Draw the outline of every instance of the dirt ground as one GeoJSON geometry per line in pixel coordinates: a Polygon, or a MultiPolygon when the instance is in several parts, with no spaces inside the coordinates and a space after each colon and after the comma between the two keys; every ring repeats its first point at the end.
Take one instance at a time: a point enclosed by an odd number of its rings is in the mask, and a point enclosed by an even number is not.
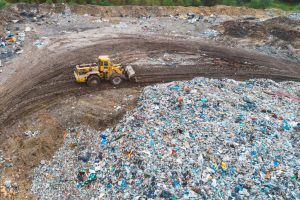
{"type": "MultiPolygon", "coordinates": [[[[26,40],[23,53],[5,61],[3,73],[0,73],[0,148],[4,153],[6,162],[0,165],[0,186],[7,178],[18,183],[18,194],[13,199],[33,199],[29,192],[31,170],[43,160],[51,159],[54,153],[62,145],[65,129],[83,125],[99,129],[113,126],[123,115],[126,111],[132,109],[136,104],[136,100],[143,87],[149,84],[168,81],[190,79],[197,76],[203,76],[217,78],[230,78],[241,80],[252,78],[270,78],[276,80],[300,80],[299,61],[263,54],[250,48],[243,48],[237,45],[226,45],[225,38],[231,37],[231,41],[249,40],[247,44],[252,44],[254,40],[266,43],[269,35],[273,35],[283,42],[288,42],[298,49],[299,44],[299,22],[288,22],[293,24],[289,25],[277,18],[277,23],[268,18],[267,11],[226,7],[199,8],[167,7],[163,8],[155,7],[110,7],[78,6],[67,8],[63,5],[56,6],[44,5],[21,5],[12,8],[11,12],[4,11],[0,15],[7,17],[2,22],[2,26],[13,30],[31,27],[32,31],[26,33],[26,40]],[[75,83],[72,72],[76,64],[93,62],[99,54],[109,55],[115,63],[133,66],[137,73],[136,81],[126,82],[117,89],[108,83],[103,83],[98,89],[92,89],[84,85],[75,83]],[[185,14],[190,12],[200,13],[206,16],[217,15],[226,15],[229,19],[216,24],[212,22],[210,27],[205,23],[194,24],[187,23],[187,19],[173,18],[168,15],[185,14]],[[215,26],[224,31],[222,38],[214,39],[203,38],[199,33],[215,26]],[[238,17],[248,15],[268,19],[256,26],[254,22],[236,21],[238,17]],[[29,130],[38,132],[38,136],[30,137],[23,133],[29,130]],[[32,44],[38,39],[44,43],[40,48],[32,44]],[[14,24],[9,21],[16,18],[21,20],[14,24]],[[155,16],[151,18],[145,18],[149,15],[155,16]]],[[[272,10],[274,16],[285,15],[283,11],[272,10]]],[[[5,198],[0,192],[0,199],[5,198]]]]}

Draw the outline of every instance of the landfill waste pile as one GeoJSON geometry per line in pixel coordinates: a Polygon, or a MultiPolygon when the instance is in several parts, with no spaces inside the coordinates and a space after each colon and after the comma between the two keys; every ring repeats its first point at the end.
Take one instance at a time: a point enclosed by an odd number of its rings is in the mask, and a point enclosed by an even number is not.
{"type": "Polygon", "coordinates": [[[299,142],[300,118],[299,105],[300,101],[299,94],[300,83],[294,82],[285,82],[277,83],[271,80],[255,79],[242,82],[227,79],[222,81],[213,79],[201,78],[196,78],[190,81],[161,84],[146,87],[139,99],[137,108],[128,113],[115,128],[102,131],[97,131],[82,127],[71,129],[65,133],[65,144],[55,155],[52,161],[45,161],[34,170],[32,192],[40,199],[164,199],[237,199],[250,197],[254,199],[297,199],[300,194],[300,175],[299,142]]]}
{"type": "Polygon", "coordinates": [[[5,180],[5,182],[4,186],[0,186],[0,194],[3,194],[4,197],[11,197],[16,196],[18,188],[18,187],[17,183],[12,183],[11,180],[7,179],[9,180],[5,180]]]}
{"type": "MultiPolygon", "coordinates": [[[[11,163],[11,159],[10,159],[7,157],[5,157],[4,153],[1,149],[0,151],[0,175],[7,169],[12,167],[14,165],[11,163]]],[[[1,183],[0,186],[1,188],[1,183]]]]}
{"type": "Polygon", "coordinates": [[[289,18],[295,20],[299,20],[300,22],[300,13],[298,12],[296,12],[291,14],[288,16],[289,18]]]}
{"type": "Polygon", "coordinates": [[[0,34],[0,60],[5,60],[10,57],[11,57],[16,54],[21,54],[22,52],[22,48],[24,44],[25,37],[25,33],[23,32],[19,32],[16,34],[10,31],[7,31],[7,33],[5,36],[1,36],[0,34]]]}
{"type": "MultiPolygon", "coordinates": [[[[18,190],[18,186],[17,183],[12,183],[11,180],[7,179],[5,180],[3,185],[0,184],[0,198],[1,196],[2,195],[6,197],[11,197],[16,195],[18,190]]],[[[12,164],[7,162],[6,161],[6,160],[2,151],[0,149],[0,174],[5,170],[3,169],[8,168],[12,167],[12,164]]]]}

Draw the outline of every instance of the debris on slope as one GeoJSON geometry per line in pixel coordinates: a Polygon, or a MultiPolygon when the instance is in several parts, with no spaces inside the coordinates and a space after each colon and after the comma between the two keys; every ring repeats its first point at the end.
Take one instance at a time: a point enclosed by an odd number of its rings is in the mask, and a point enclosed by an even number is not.
{"type": "Polygon", "coordinates": [[[25,132],[23,133],[28,137],[38,137],[36,136],[40,135],[40,131],[34,131],[28,130],[25,132]]]}
{"type": "Polygon", "coordinates": [[[293,13],[287,16],[289,17],[289,18],[293,20],[297,20],[300,21],[300,13],[298,12],[294,12],[296,13],[293,13]]]}
{"type": "Polygon", "coordinates": [[[224,29],[224,34],[229,35],[235,37],[239,37],[241,38],[247,36],[258,39],[266,39],[271,35],[277,37],[282,40],[287,41],[293,41],[300,37],[300,33],[297,29],[300,25],[299,21],[291,19],[287,17],[278,17],[272,18],[264,21],[258,20],[237,20],[227,21],[223,23],[224,29]]]}
{"type": "Polygon", "coordinates": [[[65,135],[65,145],[57,152],[52,161],[45,162],[34,170],[32,191],[39,199],[110,199],[114,198],[129,199],[147,198],[152,199],[228,199],[252,197],[256,199],[295,199],[300,195],[299,186],[300,167],[299,156],[299,132],[300,128],[299,95],[300,84],[295,82],[285,82],[279,83],[269,80],[252,80],[241,82],[230,80],[223,81],[203,78],[197,78],[190,81],[162,84],[146,87],[140,97],[138,107],[127,114],[115,128],[102,131],[97,131],[81,127],[69,130],[65,135]]]}
{"type": "MultiPolygon", "coordinates": [[[[16,195],[18,191],[18,184],[14,182],[14,183],[9,179],[5,179],[2,177],[1,176],[0,183],[0,196],[9,197],[16,196],[16,195]]],[[[0,150],[0,175],[2,174],[5,169],[5,168],[9,168],[12,167],[12,164],[8,162],[6,162],[10,159],[4,157],[3,151],[0,150]]]]}
{"type": "MultiPolygon", "coordinates": [[[[238,42],[237,43],[247,47],[251,49],[251,47],[257,51],[270,55],[293,61],[298,62],[300,61],[299,41],[300,35],[299,29],[300,25],[300,21],[296,19],[297,15],[295,14],[291,14],[290,17],[281,16],[272,18],[266,20],[258,19],[248,20],[242,19],[225,21],[219,28],[223,29],[223,36],[230,36],[232,41],[234,37],[238,42]],[[244,38],[249,40],[251,42],[245,42],[244,38]]],[[[220,36],[219,39],[223,39],[220,36]]]]}
{"type": "Polygon", "coordinates": [[[0,186],[0,194],[1,194],[5,197],[12,197],[17,195],[18,186],[17,183],[12,183],[11,180],[8,179],[4,182],[6,183],[2,186],[0,186]]]}
{"type": "Polygon", "coordinates": [[[14,33],[10,31],[7,31],[5,35],[1,35],[0,33],[0,60],[5,60],[10,57],[11,57],[16,54],[20,54],[24,51],[22,49],[24,44],[25,36],[25,32],[20,32],[14,33]]]}

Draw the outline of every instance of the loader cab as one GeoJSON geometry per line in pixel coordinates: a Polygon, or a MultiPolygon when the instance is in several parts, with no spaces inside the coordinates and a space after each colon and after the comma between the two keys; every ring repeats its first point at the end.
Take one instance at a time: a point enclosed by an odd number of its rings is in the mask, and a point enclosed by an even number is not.
{"type": "Polygon", "coordinates": [[[109,68],[109,62],[107,61],[103,61],[103,64],[104,72],[108,72],[109,68]]]}
{"type": "Polygon", "coordinates": [[[108,56],[100,56],[98,57],[98,61],[99,71],[101,72],[108,73],[110,71],[111,65],[110,60],[108,56]]]}

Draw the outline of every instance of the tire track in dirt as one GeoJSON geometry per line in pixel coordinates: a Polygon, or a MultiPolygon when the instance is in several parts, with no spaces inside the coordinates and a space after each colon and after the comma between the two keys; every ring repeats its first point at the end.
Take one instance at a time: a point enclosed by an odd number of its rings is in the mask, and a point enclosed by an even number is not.
{"type": "MultiPolygon", "coordinates": [[[[88,88],[84,85],[75,84],[72,71],[74,64],[79,63],[90,62],[100,54],[105,54],[112,55],[112,59],[117,63],[129,64],[137,60],[150,56],[160,57],[166,52],[170,54],[174,53],[183,55],[199,55],[199,61],[193,65],[172,67],[154,66],[150,64],[141,66],[134,66],[137,72],[137,83],[128,82],[121,87],[133,87],[139,84],[146,84],[158,82],[188,79],[198,76],[202,76],[218,78],[231,78],[243,80],[249,78],[271,78],[277,80],[300,80],[300,70],[297,64],[249,52],[222,47],[197,41],[176,39],[144,38],[140,36],[132,36],[128,37],[124,37],[102,40],[101,43],[71,51],[60,52],[58,51],[50,55],[48,51],[40,52],[41,64],[37,57],[34,63],[38,64],[23,72],[17,77],[13,77],[7,86],[7,88],[0,96],[2,100],[0,104],[0,123],[3,127],[11,125],[21,117],[35,111],[64,97],[70,95],[79,95],[93,92],[93,89],[88,88]]],[[[110,84],[106,83],[96,89],[96,91],[110,89],[114,88],[110,84]]]]}

